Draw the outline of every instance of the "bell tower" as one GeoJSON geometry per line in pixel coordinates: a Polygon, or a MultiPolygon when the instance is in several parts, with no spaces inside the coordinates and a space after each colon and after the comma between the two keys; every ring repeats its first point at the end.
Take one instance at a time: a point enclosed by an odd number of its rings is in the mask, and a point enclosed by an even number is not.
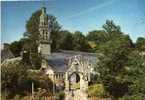
{"type": "Polygon", "coordinates": [[[46,13],[46,9],[47,8],[43,7],[41,8],[41,12],[39,24],[39,40],[38,53],[40,53],[42,55],[50,55],[51,53],[51,47],[50,32],[51,32],[50,25],[50,21],[48,19],[48,15],[46,13]]]}

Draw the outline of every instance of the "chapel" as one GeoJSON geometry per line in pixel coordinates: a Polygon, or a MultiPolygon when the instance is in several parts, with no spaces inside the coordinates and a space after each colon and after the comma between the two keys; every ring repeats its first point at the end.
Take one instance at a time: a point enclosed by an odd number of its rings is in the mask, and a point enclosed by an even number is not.
{"type": "MultiPolygon", "coordinates": [[[[91,81],[91,76],[96,73],[95,72],[94,68],[99,60],[96,53],[83,52],[75,51],[61,50],[57,52],[51,52],[51,45],[52,41],[50,37],[51,37],[51,31],[50,22],[47,16],[46,9],[47,8],[43,7],[41,8],[41,12],[39,24],[39,40],[38,53],[41,55],[42,59],[41,70],[55,83],[57,87],[59,87],[65,83],[65,88],[69,90],[71,87],[70,85],[72,80],[77,81],[75,82],[80,82],[80,84],[85,84],[85,82],[88,82],[91,81]],[[81,79],[85,80],[86,81],[82,81],[81,79]]],[[[82,85],[86,87],[88,86],[82,85]]],[[[81,89],[81,86],[80,87],[81,89]]]]}

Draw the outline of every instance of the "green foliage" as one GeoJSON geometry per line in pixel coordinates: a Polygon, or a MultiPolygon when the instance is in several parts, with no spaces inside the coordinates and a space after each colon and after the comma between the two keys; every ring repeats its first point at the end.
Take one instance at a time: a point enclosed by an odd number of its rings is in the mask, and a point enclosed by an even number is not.
{"type": "Polygon", "coordinates": [[[57,41],[60,41],[57,43],[57,47],[58,49],[69,50],[84,51],[89,51],[91,48],[86,38],[81,32],[77,31],[73,34],[68,31],[64,30],[66,31],[60,31],[59,33],[59,37],[57,41]]]}
{"type": "Polygon", "coordinates": [[[59,48],[59,49],[68,50],[73,50],[74,46],[74,43],[73,34],[68,31],[62,31],[58,34],[60,35],[59,40],[59,44],[58,42],[59,48]]]}
{"type": "Polygon", "coordinates": [[[97,51],[101,52],[107,56],[110,57],[114,55],[116,54],[114,53],[120,53],[121,54],[124,50],[124,52],[128,50],[128,49],[133,47],[131,39],[126,35],[119,35],[115,37],[111,37],[113,38],[104,43],[100,45],[99,46],[97,51]]]}
{"type": "MultiPolygon", "coordinates": [[[[129,36],[123,34],[121,33],[120,35],[120,31],[112,31],[110,30],[115,30],[114,27],[114,25],[110,24],[108,25],[112,25],[112,27],[114,29],[108,28],[107,31],[112,33],[107,33],[110,34],[108,35],[113,37],[109,39],[109,40],[103,43],[97,48],[97,52],[101,52],[107,57],[100,58],[101,64],[100,62],[100,67],[98,69],[100,73],[100,77],[107,91],[109,91],[110,95],[115,96],[113,97],[117,98],[124,95],[124,94],[128,92],[128,84],[130,84],[126,81],[124,81],[124,73],[126,72],[125,69],[125,65],[126,65],[128,60],[129,60],[128,56],[131,50],[132,52],[133,48],[133,44],[129,36]]],[[[111,26],[107,26],[110,27],[111,27],[111,26]]]]}
{"type": "Polygon", "coordinates": [[[93,41],[97,44],[103,43],[108,40],[108,34],[103,30],[96,30],[89,32],[86,37],[88,41],[93,41]]]}
{"type": "Polygon", "coordinates": [[[16,41],[14,42],[12,42],[10,46],[10,49],[14,55],[14,56],[18,57],[16,56],[20,56],[20,52],[22,48],[22,46],[20,42],[16,41]]]}
{"type": "MultiPolygon", "coordinates": [[[[18,60],[14,60],[5,62],[1,67],[1,69],[2,77],[1,75],[2,93],[8,93],[7,94],[8,99],[9,98],[11,98],[17,94],[18,94],[22,96],[28,95],[31,91],[31,85],[33,81],[35,89],[40,88],[38,87],[45,89],[50,92],[52,91],[52,83],[50,79],[42,73],[41,73],[37,70],[31,71],[28,66],[29,65],[24,64],[20,59],[18,60]]],[[[7,95],[5,94],[3,94],[5,95],[7,95]]]]}
{"type": "Polygon", "coordinates": [[[41,10],[37,10],[39,11],[34,12],[31,16],[29,20],[27,21],[26,26],[26,33],[25,31],[24,36],[28,36],[29,37],[36,41],[37,40],[38,40],[39,29],[38,31],[39,27],[40,16],[39,18],[40,14],[41,16],[41,10]]]}
{"type": "Polygon", "coordinates": [[[16,95],[13,99],[14,100],[21,100],[21,96],[20,95],[16,95]]]}
{"type": "Polygon", "coordinates": [[[93,84],[95,85],[90,85],[87,92],[88,92],[88,95],[92,97],[103,97],[107,96],[107,94],[103,85],[101,84],[93,84]]]}
{"type": "Polygon", "coordinates": [[[76,31],[73,36],[74,40],[74,50],[81,51],[89,51],[90,47],[87,40],[86,41],[86,37],[81,33],[82,32],[76,31]]]}
{"type": "Polygon", "coordinates": [[[118,99],[121,100],[144,100],[145,97],[144,94],[139,93],[139,94],[132,95],[130,96],[126,95],[121,98],[118,99]]]}
{"type": "MultiPolygon", "coordinates": [[[[98,48],[97,47],[97,52],[102,52],[105,56],[100,58],[100,65],[98,68],[98,69],[100,73],[100,78],[105,87],[106,90],[116,99],[120,98],[120,100],[143,100],[143,99],[145,96],[145,78],[144,80],[145,75],[144,70],[145,72],[145,59],[141,52],[139,51],[142,51],[144,47],[144,38],[139,38],[137,41],[136,45],[137,49],[133,47],[135,46],[134,45],[128,35],[124,35],[121,31],[121,33],[118,31],[111,31],[111,27],[107,29],[110,38],[105,42],[100,44],[98,48]]],[[[112,28],[114,27],[113,25],[112,28]]]]}
{"type": "Polygon", "coordinates": [[[29,72],[27,75],[27,82],[31,84],[33,81],[34,85],[34,87],[37,91],[37,88],[40,88],[45,89],[52,92],[52,86],[53,88],[52,84],[53,86],[51,79],[50,81],[49,77],[38,71],[34,72],[36,71],[31,71],[33,72],[29,72]]]}
{"type": "Polygon", "coordinates": [[[10,44],[10,49],[14,55],[16,57],[20,56],[22,49],[23,51],[23,46],[27,40],[28,39],[23,38],[18,41],[15,41],[10,44]]]}
{"type": "Polygon", "coordinates": [[[48,92],[46,89],[38,88],[36,92],[35,90],[34,99],[37,100],[46,100],[47,97],[52,96],[52,95],[49,90],[48,92]]]}
{"type": "Polygon", "coordinates": [[[80,83],[72,83],[71,86],[71,88],[76,89],[80,89],[80,83]]]}
{"type": "Polygon", "coordinates": [[[116,25],[113,21],[114,20],[106,20],[106,22],[103,26],[104,30],[108,33],[110,34],[110,33],[114,32],[121,33],[121,29],[120,26],[116,25]]]}
{"type": "Polygon", "coordinates": [[[145,51],[145,38],[141,37],[139,37],[136,42],[136,48],[140,51],[145,51]]]}
{"type": "Polygon", "coordinates": [[[26,65],[25,67],[21,61],[16,61],[18,60],[14,61],[13,61],[9,63],[9,62],[4,63],[1,67],[1,71],[2,75],[1,78],[2,82],[1,80],[2,86],[2,91],[6,91],[12,95],[13,95],[18,92],[22,90],[25,82],[26,76],[25,78],[26,74],[26,69],[27,71],[26,65]]]}
{"type": "Polygon", "coordinates": [[[57,100],[64,100],[65,98],[65,93],[62,91],[58,93],[58,97],[59,99],[57,100]]]}
{"type": "Polygon", "coordinates": [[[41,54],[35,53],[31,53],[30,55],[30,59],[32,67],[35,69],[40,69],[41,65],[41,59],[42,59],[40,55],[41,54]]]}
{"type": "Polygon", "coordinates": [[[139,54],[138,51],[132,51],[128,56],[129,59],[127,64],[126,67],[126,73],[124,73],[124,81],[128,81],[126,82],[130,83],[128,87],[129,87],[129,89],[125,96],[124,95],[122,99],[125,100],[143,100],[145,97],[145,72],[144,74],[145,68],[145,57],[139,54]]]}

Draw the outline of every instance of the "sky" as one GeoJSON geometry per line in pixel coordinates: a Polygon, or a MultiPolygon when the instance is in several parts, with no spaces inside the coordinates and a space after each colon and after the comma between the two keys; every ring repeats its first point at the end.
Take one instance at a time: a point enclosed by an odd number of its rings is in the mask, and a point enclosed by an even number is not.
{"type": "Polygon", "coordinates": [[[89,32],[93,30],[97,30],[102,29],[102,25],[105,24],[106,19],[112,20],[118,25],[120,25],[121,29],[125,34],[129,34],[129,35],[134,42],[135,42],[138,37],[145,37],[145,0],[46,0],[44,1],[2,1],[1,4],[1,39],[2,43],[10,43],[14,41],[18,40],[23,37],[23,33],[24,33],[26,29],[25,28],[26,21],[29,20],[29,19],[33,12],[38,11],[36,10],[40,9],[44,4],[47,9],[47,13],[53,15],[57,17],[57,21],[61,24],[63,29],[68,30],[72,32],[77,31],[81,31],[85,35],[89,32]]]}

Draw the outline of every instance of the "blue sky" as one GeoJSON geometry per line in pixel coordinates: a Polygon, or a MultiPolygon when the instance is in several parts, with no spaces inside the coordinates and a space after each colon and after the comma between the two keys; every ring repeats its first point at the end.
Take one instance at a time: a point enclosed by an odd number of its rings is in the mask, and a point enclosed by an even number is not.
{"type": "MultiPolygon", "coordinates": [[[[47,9],[47,13],[56,16],[58,21],[62,26],[63,29],[66,29],[73,32],[77,30],[81,31],[85,34],[90,31],[100,29],[107,19],[113,20],[116,24],[121,26],[122,31],[127,34],[129,34],[133,41],[136,41],[137,37],[141,37],[139,36],[145,37],[145,0],[47,0],[46,2],[45,0],[45,5],[47,9]]],[[[25,26],[26,22],[30,17],[32,13],[41,8],[44,2],[41,1],[4,1],[1,4],[1,9],[2,19],[1,17],[2,40],[3,44],[5,42],[9,43],[13,41],[18,40],[22,37],[24,32],[25,32],[25,26]]]]}

